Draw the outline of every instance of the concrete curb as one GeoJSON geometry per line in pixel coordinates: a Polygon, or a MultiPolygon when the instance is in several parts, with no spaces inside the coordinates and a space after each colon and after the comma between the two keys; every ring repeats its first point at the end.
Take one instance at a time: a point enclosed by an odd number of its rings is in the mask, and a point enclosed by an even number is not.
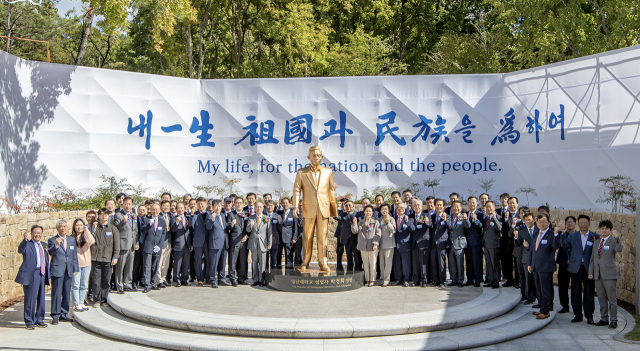
{"type": "Polygon", "coordinates": [[[626,324],[622,331],[613,336],[614,340],[630,344],[640,345],[640,341],[636,341],[625,339],[625,335],[630,332],[635,328],[635,320],[629,312],[622,308],[618,306],[618,313],[623,315],[626,322],[626,324]]]}
{"type": "Polygon", "coordinates": [[[386,336],[428,332],[462,327],[490,320],[509,312],[520,303],[520,290],[502,288],[498,290],[485,288],[480,296],[470,301],[450,308],[418,313],[373,317],[300,319],[292,318],[271,318],[217,314],[195,311],[166,305],[153,300],[143,293],[128,293],[124,295],[110,294],[108,298],[110,306],[119,313],[134,320],[162,327],[211,334],[250,337],[274,337],[300,339],[313,338],[352,338],[372,336],[386,336]]]}

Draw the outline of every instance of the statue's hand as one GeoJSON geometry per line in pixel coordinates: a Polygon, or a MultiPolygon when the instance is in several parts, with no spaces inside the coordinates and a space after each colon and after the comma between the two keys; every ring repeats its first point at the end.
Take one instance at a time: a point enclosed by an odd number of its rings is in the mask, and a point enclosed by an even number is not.
{"type": "Polygon", "coordinates": [[[299,217],[299,212],[297,208],[294,208],[293,211],[293,216],[297,218],[299,217]]]}

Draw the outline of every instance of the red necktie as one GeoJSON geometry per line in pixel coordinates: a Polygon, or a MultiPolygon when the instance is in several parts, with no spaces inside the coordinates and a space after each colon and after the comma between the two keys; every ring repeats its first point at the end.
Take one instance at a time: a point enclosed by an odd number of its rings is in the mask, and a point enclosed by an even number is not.
{"type": "Polygon", "coordinates": [[[249,213],[250,211],[249,215],[253,215],[253,209],[251,206],[249,210],[250,210],[249,213]]]}
{"type": "Polygon", "coordinates": [[[397,231],[398,231],[400,230],[401,218],[398,218],[397,223],[397,231]]]}
{"type": "Polygon", "coordinates": [[[600,257],[603,250],[603,245],[605,240],[603,239],[601,239],[601,243],[600,243],[598,251],[598,254],[600,257]]]}

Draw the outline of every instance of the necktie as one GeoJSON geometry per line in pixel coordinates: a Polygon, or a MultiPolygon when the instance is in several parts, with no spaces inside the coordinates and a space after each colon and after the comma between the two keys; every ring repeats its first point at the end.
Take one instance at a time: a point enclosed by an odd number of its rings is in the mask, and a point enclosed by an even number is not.
{"type": "Polygon", "coordinates": [[[154,221],[154,231],[157,231],[158,218],[155,218],[154,221]]]}
{"type": "Polygon", "coordinates": [[[604,239],[601,239],[601,243],[600,243],[598,251],[598,255],[601,256],[603,249],[603,245],[605,241],[604,239]]]}
{"type": "Polygon", "coordinates": [[[489,226],[490,218],[491,217],[487,217],[485,227],[488,227],[489,226]]]}
{"type": "Polygon", "coordinates": [[[259,216],[258,219],[258,228],[260,228],[260,227],[262,216],[259,216]]]}
{"type": "Polygon", "coordinates": [[[397,223],[397,231],[401,230],[400,229],[401,220],[402,219],[398,218],[397,223]]]}
{"type": "Polygon", "coordinates": [[[37,243],[40,259],[40,271],[41,275],[45,275],[45,269],[46,271],[45,264],[46,266],[45,261],[44,255],[40,242],[37,243]]]}
{"type": "Polygon", "coordinates": [[[249,210],[249,215],[253,215],[253,207],[250,207],[249,210]]]}
{"type": "Polygon", "coordinates": [[[223,219],[222,221],[222,216],[221,214],[219,215],[221,226],[222,228],[226,227],[224,225],[223,219]]]}
{"type": "Polygon", "coordinates": [[[438,227],[440,220],[440,216],[436,215],[436,228],[438,227]]]}
{"type": "Polygon", "coordinates": [[[537,239],[535,248],[536,252],[541,241],[542,237],[545,234],[542,232],[540,232],[537,239]]]}
{"type": "Polygon", "coordinates": [[[62,238],[63,249],[66,251],[67,251],[66,238],[66,236],[62,238]]]}
{"type": "Polygon", "coordinates": [[[532,228],[530,229],[529,230],[530,236],[532,239],[533,235],[533,228],[532,228]]]}

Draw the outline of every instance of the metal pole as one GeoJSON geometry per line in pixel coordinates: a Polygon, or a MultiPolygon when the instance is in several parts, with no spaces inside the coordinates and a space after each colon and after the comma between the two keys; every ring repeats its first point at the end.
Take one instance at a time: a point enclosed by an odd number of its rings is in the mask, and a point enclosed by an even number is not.
{"type": "Polygon", "coordinates": [[[635,244],[636,250],[635,275],[636,280],[635,283],[635,313],[640,315],[640,254],[638,254],[638,250],[640,247],[640,199],[636,199],[636,221],[635,225],[636,229],[636,240],[635,244]]]}
{"type": "MultiPolygon", "coordinates": [[[[49,41],[45,41],[39,40],[29,39],[16,37],[12,37],[4,36],[0,35],[0,38],[5,38],[7,41],[7,46],[8,44],[10,39],[19,40],[29,41],[33,42],[42,43],[46,43],[47,45],[47,62],[50,62],[50,56],[49,45],[49,41]]],[[[7,47],[7,53],[8,51],[8,45],[7,47]]]]}

